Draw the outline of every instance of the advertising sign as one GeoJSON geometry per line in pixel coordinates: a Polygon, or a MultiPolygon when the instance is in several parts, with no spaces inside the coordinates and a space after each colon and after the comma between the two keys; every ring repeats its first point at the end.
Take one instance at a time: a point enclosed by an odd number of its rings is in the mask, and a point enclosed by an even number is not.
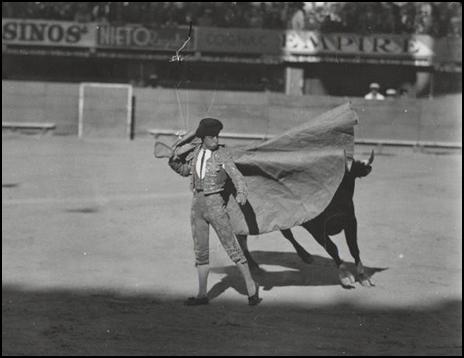
{"type": "MultiPolygon", "coordinates": [[[[260,61],[264,63],[298,62],[325,62],[391,64],[421,66],[451,66],[459,70],[462,66],[462,38],[434,39],[427,35],[352,34],[348,33],[323,33],[316,31],[277,30],[230,28],[194,27],[192,37],[183,50],[185,52],[198,51],[204,61],[247,63],[251,61],[260,61]]],[[[189,29],[185,26],[159,29],[137,24],[118,26],[107,24],[28,19],[13,19],[3,18],[2,23],[2,50],[10,53],[19,49],[30,51],[47,51],[51,54],[57,51],[74,51],[91,48],[98,55],[106,55],[111,51],[98,51],[99,49],[112,50],[113,55],[128,58],[140,56],[156,56],[157,52],[178,50],[187,38],[189,29]]]]}
{"type": "Polygon", "coordinates": [[[297,55],[316,55],[331,54],[348,55],[371,56],[381,57],[386,59],[394,57],[397,58],[401,57],[412,59],[431,59],[433,55],[433,40],[430,36],[424,35],[412,35],[408,36],[394,35],[370,35],[344,34],[324,34],[312,31],[298,31],[286,30],[284,49],[286,54],[297,55]]]}
{"type": "Polygon", "coordinates": [[[2,20],[2,44],[26,45],[31,46],[79,47],[95,47],[95,35],[96,23],[81,23],[60,21],[44,20],[3,19],[2,20]]]}
{"type": "Polygon", "coordinates": [[[283,37],[284,33],[280,31],[269,30],[251,29],[211,28],[205,27],[199,27],[197,30],[197,45],[198,51],[214,53],[254,54],[268,55],[271,54],[280,54],[282,50],[283,37]]]}
{"type": "MultiPolygon", "coordinates": [[[[141,25],[111,26],[113,25],[99,25],[97,31],[97,47],[102,48],[113,48],[139,50],[147,50],[174,51],[180,47],[186,39],[188,34],[188,27],[182,27],[158,29],[147,28],[141,25]]],[[[194,50],[194,46],[195,32],[193,33],[192,39],[182,51],[190,51],[194,50]]]]}

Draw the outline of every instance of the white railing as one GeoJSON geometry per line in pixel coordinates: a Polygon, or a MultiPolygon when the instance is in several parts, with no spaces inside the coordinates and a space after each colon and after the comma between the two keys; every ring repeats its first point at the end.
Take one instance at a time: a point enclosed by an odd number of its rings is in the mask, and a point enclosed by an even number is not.
{"type": "MultiPolygon", "coordinates": [[[[356,144],[384,146],[397,146],[420,147],[429,147],[453,149],[462,149],[462,143],[456,142],[447,142],[425,141],[399,140],[375,139],[355,139],[356,144]]],[[[274,136],[255,133],[237,133],[221,132],[221,138],[234,139],[263,140],[271,139],[274,136]]],[[[156,138],[162,135],[177,136],[180,131],[168,129],[149,129],[148,132],[156,138]]]]}

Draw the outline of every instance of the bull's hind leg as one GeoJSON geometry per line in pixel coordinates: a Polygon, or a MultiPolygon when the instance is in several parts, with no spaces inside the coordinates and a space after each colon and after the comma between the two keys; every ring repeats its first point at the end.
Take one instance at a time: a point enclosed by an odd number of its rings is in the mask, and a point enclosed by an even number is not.
{"type": "Polygon", "coordinates": [[[311,254],[306,251],[296,240],[293,235],[292,231],[289,229],[285,229],[287,230],[281,230],[281,232],[286,239],[292,244],[295,249],[297,254],[304,262],[309,264],[313,262],[314,260],[311,254]]]}
{"type": "Polygon", "coordinates": [[[351,254],[355,261],[358,279],[362,286],[369,287],[374,285],[370,279],[370,278],[365,272],[364,267],[361,261],[360,256],[360,251],[358,246],[357,233],[357,222],[356,218],[353,218],[347,222],[344,229],[346,241],[351,254]]]}
{"type": "Polygon", "coordinates": [[[247,260],[248,264],[249,267],[251,271],[255,271],[260,270],[259,266],[250,254],[247,243],[247,235],[236,235],[237,239],[242,250],[247,260]]]}
{"type": "Polygon", "coordinates": [[[338,269],[338,276],[341,283],[343,287],[348,288],[353,288],[353,284],[355,283],[355,279],[345,264],[341,259],[339,255],[337,246],[333,242],[327,234],[323,224],[317,223],[306,223],[302,225],[316,240],[320,245],[324,247],[327,252],[333,259],[338,269]]]}

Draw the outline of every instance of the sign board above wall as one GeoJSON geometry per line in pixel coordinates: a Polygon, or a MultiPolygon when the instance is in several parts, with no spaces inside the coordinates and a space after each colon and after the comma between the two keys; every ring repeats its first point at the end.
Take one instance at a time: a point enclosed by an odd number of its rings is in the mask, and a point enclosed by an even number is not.
{"type": "MultiPolygon", "coordinates": [[[[248,59],[270,63],[296,62],[300,63],[324,62],[361,63],[449,67],[460,70],[462,66],[462,38],[449,38],[435,39],[427,35],[407,35],[330,33],[330,34],[313,31],[276,30],[227,28],[194,27],[191,41],[185,47],[184,52],[196,53],[195,60],[210,61],[213,56],[216,62],[221,62],[221,57],[227,62],[244,62],[248,59]]],[[[8,46],[25,49],[40,48],[53,50],[67,48],[87,48],[98,53],[98,49],[117,51],[126,56],[137,58],[143,53],[155,55],[174,51],[179,48],[186,39],[188,27],[178,27],[157,29],[138,24],[115,26],[110,24],[84,23],[44,20],[4,19],[2,21],[2,43],[3,51],[8,53],[8,46]]]]}
{"type": "Polygon", "coordinates": [[[61,21],[39,20],[2,19],[2,45],[9,44],[31,46],[60,47],[94,47],[95,43],[97,24],[93,23],[81,23],[61,21]]]}

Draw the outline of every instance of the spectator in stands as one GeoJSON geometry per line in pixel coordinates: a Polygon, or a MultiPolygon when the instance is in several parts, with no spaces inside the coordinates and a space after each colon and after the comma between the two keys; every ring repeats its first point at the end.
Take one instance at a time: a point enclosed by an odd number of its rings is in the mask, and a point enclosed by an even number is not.
{"type": "Polygon", "coordinates": [[[379,91],[380,87],[378,83],[371,83],[369,87],[370,87],[370,92],[364,96],[365,99],[370,100],[384,100],[385,98],[379,91]]]}
{"type": "Polygon", "coordinates": [[[343,29],[342,19],[340,15],[341,9],[340,4],[336,2],[332,2],[334,3],[329,3],[328,12],[325,18],[321,28],[326,28],[328,33],[329,32],[341,32],[345,29],[343,29]]]}
{"type": "Polygon", "coordinates": [[[182,2],[173,2],[173,14],[174,22],[179,25],[186,25],[190,23],[190,19],[188,18],[191,18],[190,12],[187,6],[188,3],[182,2]]]}
{"type": "Polygon", "coordinates": [[[268,8],[270,19],[270,27],[268,28],[275,29],[283,29],[286,25],[287,12],[285,4],[282,2],[271,2],[269,8],[268,8]]]}
{"type": "Polygon", "coordinates": [[[386,99],[388,99],[392,100],[397,98],[397,91],[394,89],[390,88],[386,90],[386,99]]]}
{"type": "Polygon", "coordinates": [[[310,11],[307,13],[305,29],[306,28],[309,31],[315,31],[319,30],[321,25],[316,16],[314,12],[310,11]]]}
{"type": "Polygon", "coordinates": [[[288,9],[289,13],[289,20],[288,27],[289,29],[301,31],[305,29],[305,20],[304,3],[300,2],[296,3],[289,3],[291,4],[288,9]]]}
{"type": "Polygon", "coordinates": [[[251,28],[263,28],[263,17],[258,8],[256,7],[252,7],[251,10],[248,22],[251,28]]]}
{"type": "MultiPolygon", "coordinates": [[[[62,3],[62,5],[60,6],[55,6],[56,8],[56,17],[65,21],[72,21],[74,12],[75,3],[70,3],[66,2],[68,3],[62,3]]],[[[106,17],[102,17],[102,22],[104,22],[106,17]]],[[[92,15],[91,18],[93,18],[92,15]]]]}
{"type": "Polygon", "coordinates": [[[91,10],[93,21],[100,23],[104,23],[108,22],[109,18],[109,4],[108,4],[104,2],[98,2],[94,4],[93,5],[92,10],[91,10]]]}
{"type": "Polygon", "coordinates": [[[229,5],[225,5],[225,7],[222,21],[220,22],[219,26],[224,27],[235,27],[235,26],[237,22],[237,15],[234,9],[234,6],[230,4],[232,3],[226,3],[229,5]]]}
{"type": "Polygon", "coordinates": [[[242,28],[249,28],[250,26],[250,22],[249,24],[250,17],[249,15],[253,6],[248,2],[236,2],[234,6],[234,7],[236,14],[236,20],[235,27],[242,28]]]}
{"type": "Polygon", "coordinates": [[[453,17],[450,21],[450,30],[448,33],[450,37],[462,37],[462,19],[461,19],[457,17],[453,17]]]}
{"type": "Polygon", "coordinates": [[[383,20],[382,13],[382,9],[380,3],[362,3],[363,5],[362,10],[358,19],[359,23],[358,31],[363,34],[380,33],[383,20]]]}
{"type": "Polygon", "coordinates": [[[392,2],[382,2],[382,19],[383,17],[382,26],[382,33],[390,33],[395,34],[399,32],[400,25],[399,6],[392,2]]]}
{"type": "Polygon", "coordinates": [[[400,29],[401,33],[413,33],[414,31],[414,25],[416,13],[416,9],[413,3],[408,2],[403,6],[401,7],[400,12],[400,29]]]}
{"type": "Polygon", "coordinates": [[[74,21],[84,23],[92,21],[92,18],[91,11],[87,2],[83,3],[78,3],[77,8],[77,10],[74,16],[74,21]]]}
{"type": "Polygon", "coordinates": [[[161,27],[168,28],[176,27],[178,25],[177,20],[177,11],[176,7],[173,2],[163,2],[164,6],[163,10],[164,16],[164,22],[161,23],[161,27]]]}
{"type": "Polygon", "coordinates": [[[118,25],[137,23],[150,27],[166,27],[180,25],[188,25],[192,20],[195,25],[204,26],[277,29],[318,30],[325,32],[375,33],[426,34],[436,37],[449,36],[462,37],[462,7],[461,2],[314,2],[143,2],[2,2],[2,18],[40,19],[85,22],[91,21],[112,23],[118,25]],[[211,18],[204,14],[209,8],[211,18]]]}
{"type": "Polygon", "coordinates": [[[420,34],[438,35],[438,28],[436,19],[437,15],[437,11],[435,7],[434,7],[432,3],[419,3],[417,6],[417,10],[415,18],[415,33],[420,34]]]}
{"type": "Polygon", "coordinates": [[[205,27],[209,27],[213,26],[213,20],[212,13],[212,9],[208,8],[205,8],[202,14],[197,20],[197,25],[200,26],[205,27]]]}
{"type": "Polygon", "coordinates": [[[344,33],[345,32],[351,33],[356,32],[355,30],[357,26],[358,23],[357,18],[358,16],[357,5],[358,4],[349,2],[347,3],[341,7],[340,11],[340,15],[342,20],[342,25],[344,33]]]}

